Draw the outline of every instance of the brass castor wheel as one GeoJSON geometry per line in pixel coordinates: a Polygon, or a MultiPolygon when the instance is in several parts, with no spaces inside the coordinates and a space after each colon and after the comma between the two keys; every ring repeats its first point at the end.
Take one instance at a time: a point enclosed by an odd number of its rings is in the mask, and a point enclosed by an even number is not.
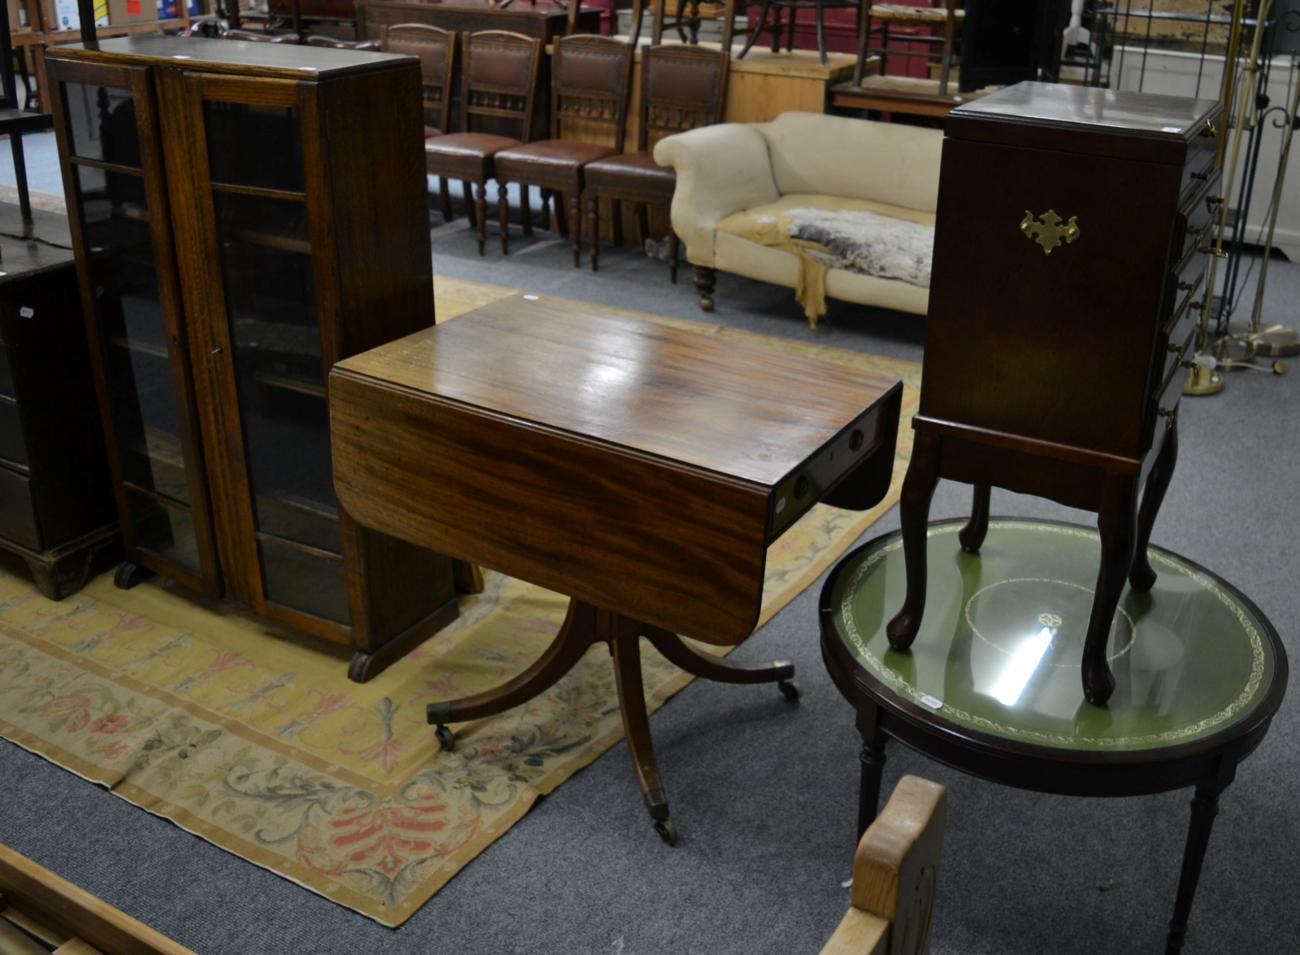
{"type": "Polygon", "coordinates": [[[801,696],[801,690],[798,684],[792,679],[778,681],[777,686],[780,692],[786,701],[790,703],[798,702],[801,696]]]}
{"type": "Polygon", "coordinates": [[[678,839],[678,830],[673,821],[666,819],[654,821],[654,829],[664,843],[670,846],[676,846],[678,839]]]}
{"type": "Polygon", "coordinates": [[[449,753],[455,751],[456,740],[454,732],[447,726],[440,724],[436,726],[435,733],[437,739],[441,750],[449,753]]]}

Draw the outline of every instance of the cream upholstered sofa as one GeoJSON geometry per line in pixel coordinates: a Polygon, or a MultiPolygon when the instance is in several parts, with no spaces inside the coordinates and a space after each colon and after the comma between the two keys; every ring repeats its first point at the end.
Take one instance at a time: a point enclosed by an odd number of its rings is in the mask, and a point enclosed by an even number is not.
{"type": "Polygon", "coordinates": [[[671,222],[693,266],[702,309],[712,310],[717,269],[794,288],[812,325],[824,309],[824,297],[924,315],[928,304],[928,242],[923,286],[839,267],[819,267],[819,257],[806,255],[808,243],[794,242],[782,229],[793,209],[856,210],[927,226],[931,243],[938,190],[942,133],[938,130],[802,112],[788,112],[765,124],[717,124],[664,138],[654,147],[655,161],[676,170],[676,187],[671,207],[671,222]]]}

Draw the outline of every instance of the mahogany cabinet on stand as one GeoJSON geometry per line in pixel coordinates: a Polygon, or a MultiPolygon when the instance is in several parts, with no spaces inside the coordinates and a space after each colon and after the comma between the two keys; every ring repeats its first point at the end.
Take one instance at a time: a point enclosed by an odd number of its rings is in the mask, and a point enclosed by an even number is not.
{"type": "Polygon", "coordinates": [[[84,306],[128,561],[118,570],[119,587],[157,571],[213,597],[225,596],[267,618],[356,650],[349,675],[364,680],[456,616],[451,561],[356,525],[339,507],[332,486],[325,376],[336,361],[434,323],[418,62],[415,58],[319,48],[190,38],[144,37],[106,40],[94,51],[75,45],[50,50],[47,61],[84,306]]]}
{"type": "Polygon", "coordinates": [[[1176,464],[1178,407],[1204,301],[1211,222],[1220,194],[1217,162],[1222,108],[1214,101],[1026,81],[950,111],[945,129],[922,385],[914,448],[899,501],[908,583],[906,602],[887,627],[894,649],[908,648],[919,628],[926,597],[926,526],[931,496],[940,477],[975,485],[974,517],[959,538],[964,551],[978,553],[987,529],[990,485],[1098,513],[1100,565],[1082,659],[1083,694],[1090,703],[1104,705],[1115,686],[1106,653],[1117,603],[1125,584],[1146,593],[1156,580],[1145,550],[1176,464]]]}

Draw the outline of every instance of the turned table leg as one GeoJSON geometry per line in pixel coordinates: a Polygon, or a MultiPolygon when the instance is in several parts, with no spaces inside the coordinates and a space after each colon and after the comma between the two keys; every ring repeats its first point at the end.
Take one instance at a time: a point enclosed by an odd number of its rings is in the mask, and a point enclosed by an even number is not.
{"type": "Polygon", "coordinates": [[[1176,417],[1166,432],[1163,445],[1149,473],[1138,517],[1136,551],[1129,577],[1130,584],[1134,590],[1141,592],[1149,591],[1155,583],[1157,576],[1149,561],[1147,551],[1153,527],[1176,466],[1178,439],[1176,417]]]}
{"type": "Polygon", "coordinates": [[[1170,922],[1165,955],[1180,955],[1185,940],[1190,912],[1199,880],[1214,820],[1217,815],[1219,796],[1234,779],[1236,766],[1234,764],[1218,777],[1198,783],[1191,805],[1191,818],[1182,863],[1173,917],[1170,922]]]}
{"type": "Polygon", "coordinates": [[[890,646],[897,650],[906,650],[916,637],[922,618],[926,597],[927,561],[926,557],[928,520],[931,501],[938,479],[940,439],[924,432],[916,432],[912,456],[902,488],[899,507],[906,573],[906,594],[903,606],[886,626],[890,646]]]}
{"type": "Polygon", "coordinates": [[[858,841],[878,815],[884,764],[886,760],[885,746],[886,738],[878,723],[878,709],[873,706],[858,711],[856,725],[862,740],[860,755],[860,781],[857,836],[858,841]]]}

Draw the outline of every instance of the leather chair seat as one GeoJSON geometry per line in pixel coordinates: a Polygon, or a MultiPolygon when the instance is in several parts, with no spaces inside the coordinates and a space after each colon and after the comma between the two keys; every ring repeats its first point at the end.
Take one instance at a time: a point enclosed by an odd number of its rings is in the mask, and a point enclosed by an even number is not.
{"type": "Polygon", "coordinates": [[[613,148],[582,142],[557,139],[548,139],[501,150],[494,158],[495,176],[499,182],[522,182],[562,189],[577,185],[580,181],[582,168],[589,163],[615,154],[613,148]]]}
{"type": "Polygon", "coordinates": [[[607,157],[588,164],[584,168],[584,180],[587,188],[603,193],[616,193],[630,197],[643,198],[650,202],[670,202],[675,187],[676,179],[674,168],[657,165],[649,151],[607,157]]]}
{"type": "Polygon", "coordinates": [[[519,140],[504,136],[473,132],[461,132],[441,136],[425,142],[426,162],[431,172],[441,173],[452,177],[479,180],[489,177],[493,157],[503,150],[521,145],[519,140]]]}

